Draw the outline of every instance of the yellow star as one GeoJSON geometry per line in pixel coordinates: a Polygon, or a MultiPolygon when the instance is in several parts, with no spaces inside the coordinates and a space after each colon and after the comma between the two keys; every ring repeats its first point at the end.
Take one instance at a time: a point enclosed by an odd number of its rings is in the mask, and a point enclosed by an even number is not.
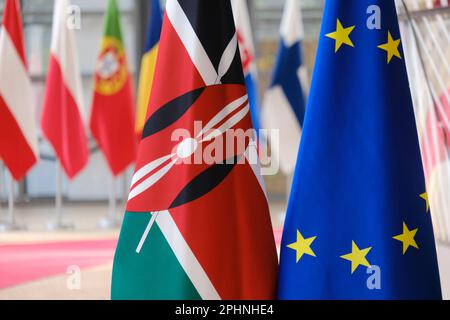
{"type": "Polygon", "coordinates": [[[407,249],[411,246],[417,249],[419,249],[419,248],[414,238],[418,230],[418,228],[417,228],[413,230],[409,230],[405,222],[403,222],[403,233],[399,235],[393,237],[393,239],[400,241],[403,245],[403,255],[406,253],[407,249]]]}
{"type": "Polygon", "coordinates": [[[424,200],[425,200],[426,204],[426,212],[428,213],[430,210],[430,208],[428,196],[427,192],[424,193],[419,196],[424,200]]]}
{"type": "Polygon", "coordinates": [[[388,42],[384,44],[379,45],[378,48],[383,50],[387,52],[387,63],[389,64],[393,57],[394,56],[398,57],[400,59],[402,58],[399,51],[398,47],[399,47],[401,41],[400,39],[396,40],[393,39],[391,34],[389,30],[388,33],[388,42]]]}
{"type": "Polygon", "coordinates": [[[304,254],[311,255],[309,256],[317,257],[311,248],[311,246],[312,242],[318,237],[313,237],[305,239],[304,238],[301,233],[297,229],[297,240],[296,242],[289,245],[287,247],[296,251],[296,263],[298,263],[304,254]]]}
{"type": "Polygon", "coordinates": [[[330,38],[335,40],[335,54],[339,50],[342,45],[345,44],[349,46],[354,47],[354,45],[350,38],[350,34],[355,28],[355,26],[351,26],[346,28],[343,27],[339,19],[337,19],[337,22],[336,31],[331,33],[326,34],[326,37],[330,38]]]}
{"type": "Polygon", "coordinates": [[[352,252],[348,254],[341,256],[341,258],[347,260],[351,262],[351,273],[353,274],[356,269],[357,269],[359,265],[364,265],[362,266],[370,267],[371,265],[366,258],[367,255],[372,248],[373,247],[370,247],[360,250],[354,241],[352,241],[352,252]]]}

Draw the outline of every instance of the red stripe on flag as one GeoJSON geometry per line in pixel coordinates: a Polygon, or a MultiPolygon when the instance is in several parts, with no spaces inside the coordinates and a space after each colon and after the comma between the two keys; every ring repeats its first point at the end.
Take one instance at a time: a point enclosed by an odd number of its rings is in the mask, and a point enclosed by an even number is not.
{"type": "Polygon", "coordinates": [[[269,211],[266,199],[250,166],[238,164],[227,178],[215,189],[201,198],[185,205],[169,210],[182,234],[223,300],[243,299],[271,299],[275,295],[276,285],[277,259],[272,226],[266,215],[269,211]]]}
{"type": "Polygon", "coordinates": [[[2,97],[0,94],[0,157],[9,169],[15,180],[21,180],[37,161],[36,157],[16,121],[2,97]]]}
{"type": "MultiPolygon", "coordinates": [[[[205,89],[202,94],[186,112],[175,122],[166,128],[142,140],[140,146],[140,153],[135,166],[138,170],[155,160],[172,153],[176,154],[177,147],[182,141],[173,133],[180,129],[190,136],[182,138],[194,138],[199,134],[194,125],[194,121],[201,121],[204,126],[217,115],[217,111],[246,94],[244,86],[239,85],[226,85],[227,96],[224,97],[225,86],[211,86],[205,89]],[[223,101],[219,104],[219,108],[211,107],[212,102],[223,101]]],[[[228,147],[224,135],[223,138],[222,153],[214,152],[214,159],[205,159],[204,155],[209,154],[208,150],[217,146],[216,142],[203,141],[197,139],[199,146],[187,163],[183,164],[183,159],[178,158],[176,164],[154,185],[139,196],[128,201],[127,211],[132,212],[163,211],[169,207],[186,185],[212,165],[212,160],[227,160],[238,154],[242,154],[245,150],[239,149],[248,145],[237,146],[232,148],[228,147]]],[[[247,116],[230,129],[248,130],[251,126],[251,119],[247,116]]],[[[174,157],[169,160],[159,167],[148,173],[149,176],[176,158],[174,157]]],[[[145,176],[141,181],[149,178],[145,176]]],[[[219,123],[214,127],[220,127],[219,123]]],[[[134,187],[140,184],[136,183],[134,187]]]]}
{"type": "Polygon", "coordinates": [[[129,76],[123,88],[118,93],[108,96],[95,93],[91,116],[90,127],[94,137],[102,150],[106,158],[112,173],[116,176],[120,174],[130,165],[135,161],[137,150],[137,142],[134,124],[135,119],[134,112],[134,105],[131,81],[129,76]]]}
{"type": "Polygon", "coordinates": [[[160,44],[159,48],[157,61],[153,83],[152,93],[147,119],[162,106],[180,96],[195,89],[205,86],[204,82],[188,54],[180,38],[167,17],[165,17],[166,22],[166,26],[163,30],[161,36],[164,42],[160,44]],[[172,84],[169,86],[165,85],[168,83],[172,84]]]}
{"type": "Polygon", "coordinates": [[[27,66],[27,61],[26,61],[24,40],[22,24],[22,19],[19,0],[6,0],[4,11],[3,21],[2,26],[8,33],[24,65],[27,66]]]}
{"type": "Polygon", "coordinates": [[[51,55],[42,117],[42,128],[45,135],[52,145],[68,177],[72,179],[85,167],[88,161],[88,144],[85,129],[81,115],[75,99],[65,85],[62,71],[60,65],[53,55],[51,55]]]}

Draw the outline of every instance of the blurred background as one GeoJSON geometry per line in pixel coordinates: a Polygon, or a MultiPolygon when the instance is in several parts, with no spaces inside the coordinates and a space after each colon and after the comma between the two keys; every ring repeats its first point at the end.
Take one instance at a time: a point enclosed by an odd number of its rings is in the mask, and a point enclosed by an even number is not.
{"type": "MultiPolygon", "coordinates": [[[[53,10],[53,0],[24,0],[22,8],[25,27],[26,46],[30,72],[32,76],[37,104],[36,122],[40,117],[45,88],[46,74],[49,60],[53,10]]],[[[249,2],[249,8],[252,19],[260,78],[260,92],[263,93],[269,82],[279,42],[279,32],[284,0],[257,0],[249,2]]],[[[83,80],[83,88],[87,115],[91,104],[94,72],[99,45],[103,30],[103,22],[107,1],[101,0],[76,0],[71,3],[80,6],[82,14],[82,27],[77,32],[77,42],[83,80]]],[[[124,38],[126,46],[130,69],[135,79],[135,84],[138,83],[140,64],[146,37],[147,11],[147,1],[133,0],[119,0],[124,38]]],[[[100,153],[93,152],[87,169],[71,183],[64,181],[63,191],[65,199],[70,203],[85,202],[100,202],[108,199],[108,185],[104,183],[108,180],[109,172],[100,153]]],[[[40,149],[42,160],[19,186],[17,192],[18,200],[24,203],[31,200],[42,203],[53,201],[55,193],[55,164],[52,148],[41,138],[40,149]]],[[[305,0],[301,2],[303,8],[306,37],[304,45],[307,65],[312,70],[323,5],[323,0],[305,0]]],[[[283,202],[286,197],[286,184],[283,176],[271,177],[268,183],[272,197],[283,202]]],[[[128,180],[131,173],[117,181],[117,196],[120,201],[128,191],[129,185],[128,180]]],[[[6,190],[4,186],[0,192],[1,199],[6,200],[6,190]]],[[[0,0],[0,14],[3,4],[4,0],[0,0]]]]}
{"type": "MultiPolygon", "coordinates": [[[[0,232],[0,299],[108,299],[112,261],[119,228],[102,228],[98,222],[113,211],[118,217],[122,216],[133,167],[112,184],[109,171],[102,155],[91,141],[92,152],[88,166],[73,182],[63,178],[63,220],[74,225],[68,230],[47,231],[46,224],[55,217],[56,163],[52,149],[41,137],[39,144],[41,159],[39,163],[23,181],[15,185],[15,217],[18,224],[25,226],[26,230],[14,232],[0,232]],[[70,286],[79,274],[81,286],[70,286]],[[116,208],[109,202],[111,194],[115,195],[116,208]]],[[[450,297],[450,165],[449,159],[450,131],[444,121],[450,114],[449,90],[450,86],[450,9],[447,1],[406,1],[410,14],[405,13],[402,3],[398,1],[403,43],[411,82],[418,128],[439,249],[440,264],[446,298],[450,297]],[[415,40],[418,36],[423,39],[421,48],[417,47],[415,40]],[[439,137],[430,142],[430,135],[439,137]]],[[[22,0],[27,56],[36,99],[36,123],[39,123],[49,57],[54,2],[50,0],[22,0]]],[[[280,39],[279,30],[285,0],[247,0],[253,29],[261,97],[268,86],[280,39]]],[[[72,0],[72,4],[81,7],[81,29],[76,31],[77,42],[82,74],[85,104],[89,108],[92,99],[94,71],[102,33],[107,0],[72,0]]],[[[121,21],[130,69],[137,84],[148,19],[148,0],[120,0],[121,21]]],[[[305,38],[302,44],[309,80],[312,73],[320,28],[324,0],[301,0],[305,38]]],[[[291,177],[280,174],[265,177],[276,237],[280,238],[291,177]]],[[[0,221],[8,216],[8,177],[4,167],[0,167],[0,221]]],[[[0,15],[3,14],[4,0],[0,0],[0,15]]]]}

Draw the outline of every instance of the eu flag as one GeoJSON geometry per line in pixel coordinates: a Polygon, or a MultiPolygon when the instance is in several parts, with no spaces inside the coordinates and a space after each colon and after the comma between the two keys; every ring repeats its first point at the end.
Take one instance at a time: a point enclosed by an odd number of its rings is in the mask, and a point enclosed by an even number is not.
{"type": "Polygon", "coordinates": [[[282,243],[279,292],[280,299],[442,299],[432,225],[427,196],[411,98],[394,1],[388,0],[327,0],[325,8],[311,92],[305,118],[303,134],[282,243]]]}

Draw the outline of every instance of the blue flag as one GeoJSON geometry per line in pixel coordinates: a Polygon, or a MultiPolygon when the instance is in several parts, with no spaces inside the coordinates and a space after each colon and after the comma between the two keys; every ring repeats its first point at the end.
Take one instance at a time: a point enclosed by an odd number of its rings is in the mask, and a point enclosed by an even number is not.
{"type": "Polygon", "coordinates": [[[303,133],[282,242],[279,287],[279,299],[441,299],[440,283],[431,218],[425,184],[412,103],[402,48],[394,0],[327,0],[326,4],[311,92],[306,112],[303,133]]]}
{"type": "Polygon", "coordinates": [[[303,60],[302,45],[304,34],[301,9],[297,0],[287,0],[285,6],[280,29],[280,44],[270,85],[265,95],[263,103],[263,123],[265,129],[278,130],[280,139],[278,143],[272,142],[273,155],[277,157],[282,171],[288,175],[292,175],[295,168],[296,160],[304,118],[306,99],[305,93],[308,87],[307,78],[307,69],[303,60]]]}

